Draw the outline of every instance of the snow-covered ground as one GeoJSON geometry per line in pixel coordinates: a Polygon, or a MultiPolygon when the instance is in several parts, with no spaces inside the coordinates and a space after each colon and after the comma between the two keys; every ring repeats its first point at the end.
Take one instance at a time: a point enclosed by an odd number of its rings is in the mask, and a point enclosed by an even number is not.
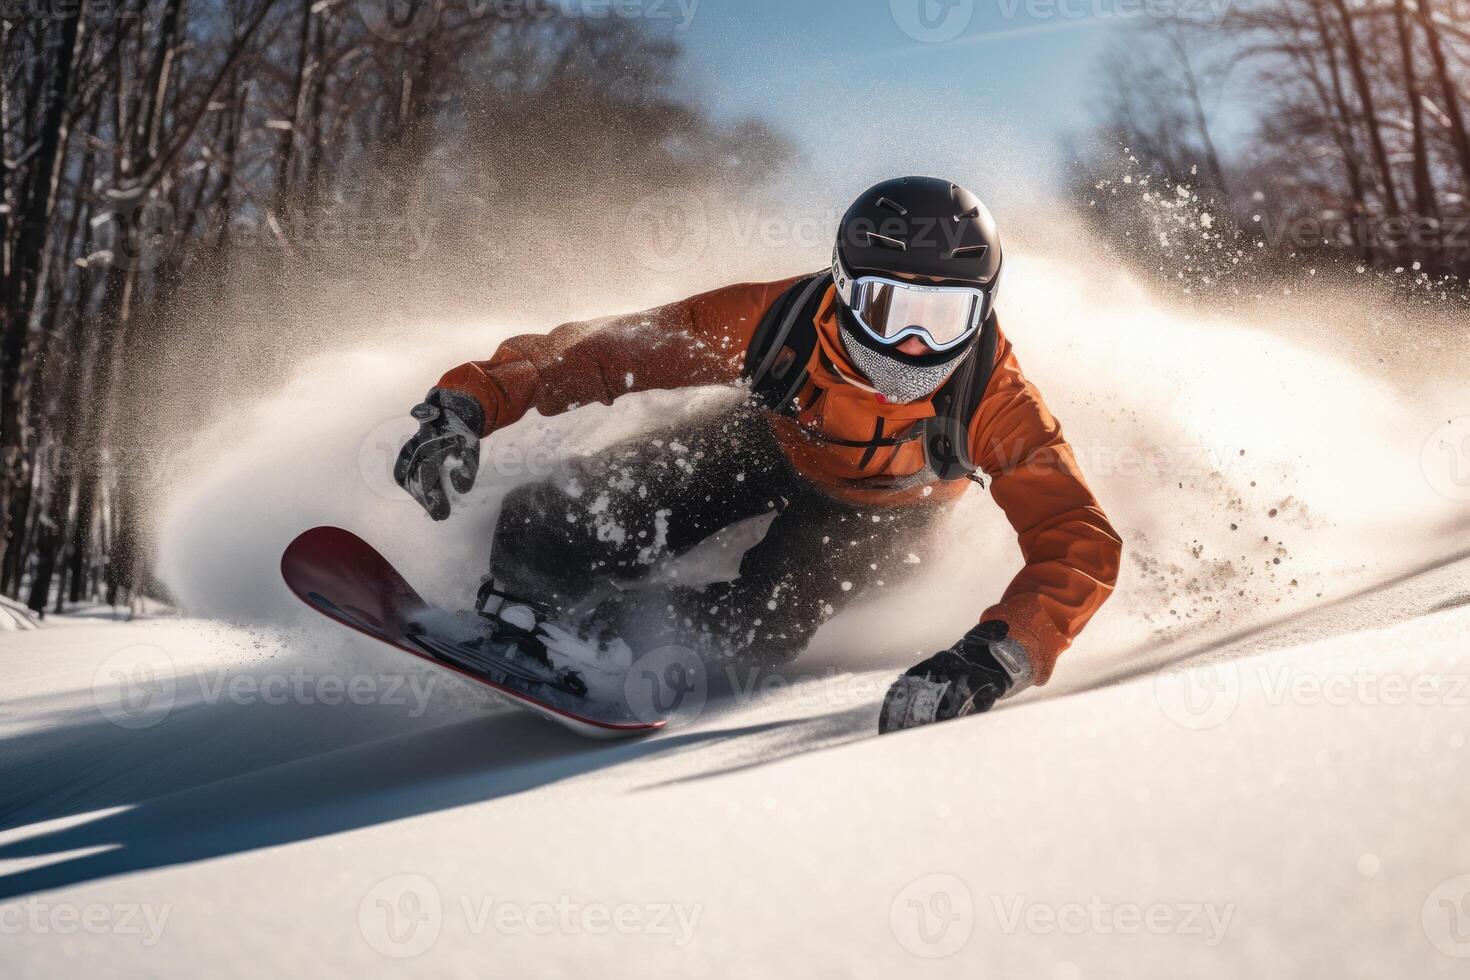
{"type": "MultiPolygon", "coordinates": [[[[1460,829],[1468,805],[1470,440],[1463,337],[1419,328],[1357,293],[1329,289],[1204,313],[1170,307],[1106,263],[1079,264],[1076,243],[1007,256],[1006,323],[1024,365],[1064,422],[1085,470],[1128,547],[1120,588],[1047,685],[986,717],[876,739],[877,702],[895,673],[958,637],[1019,567],[1013,533],[983,492],[971,492],[946,530],[951,546],[913,588],[866,602],[835,619],[788,674],[734,678],[681,726],[641,742],[591,744],[311,613],[287,593],[275,570],[283,546],[305,527],[334,522],[363,534],[441,605],[463,608],[473,595],[501,496],[558,459],[715,404],[721,393],[650,393],[556,419],[529,418],[487,441],[480,482],[448,523],[433,525],[390,482],[388,467],[409,426],[402,414],[448,364],[488,353],[509,332],[633,305],[595,296],[546,311],[544,321],[406,323],[368,339],[345,317],[342,348],[301,357],[287,382],[225,394],[230,422],[175,456],[157,526],[161,576],[187,618],[51,617],[39,628],[0,635],[0,977],[693,976],[1461,976],[1470,953],[1470,841],[1460,829]]],[[[644,305],[718,283],[662,281],[644,305]]]]}
{"type": "Polygon", "coordinates": [[[37,630],[8,639],[0,862],[0,962],[7,977],[220,976],[1042,976],[1463,976],[1470,950],[1470,843],[1461,828],[1470,799],[1464,748],[1470,729],[1470,560],[1460,558],[1326,608],[1196,647],[1181,641],[1159,649],[1193,666],[1118,680],[1099,670],[984,717],[880,739],[874,733],[877,699],[891,671],[839,672],[829,660],[708,707],[692,724],[641,742],[590,744],[367,641],[171,620],[37,630]]]}

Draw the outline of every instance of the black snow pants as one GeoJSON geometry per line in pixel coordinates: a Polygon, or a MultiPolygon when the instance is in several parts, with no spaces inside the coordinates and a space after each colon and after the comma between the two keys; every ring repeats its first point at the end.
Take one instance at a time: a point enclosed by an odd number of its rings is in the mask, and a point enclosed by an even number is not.
{"type": "Polygon", "coordinates": [[[491,574],[506,590],[550,603],[563,613],[622,637],[636,653],[672,641],[710,655],[777,666],[799,655],[819,626],[867,590],[897,585],[924,562],[936,520],[946,508],[935,505],[864,509],[830,498],[799,477],[780,449],[767,421],[754,409],[743,407],[679,427],[645,434],[595,456],[572,459],[557,476],[513,490],[505,500],[492,543],[491,574]],[[742,556],[735,579],[692,587],[658,572],[732,524],[765,516],[770,523],[762,538],[742,556]]]}

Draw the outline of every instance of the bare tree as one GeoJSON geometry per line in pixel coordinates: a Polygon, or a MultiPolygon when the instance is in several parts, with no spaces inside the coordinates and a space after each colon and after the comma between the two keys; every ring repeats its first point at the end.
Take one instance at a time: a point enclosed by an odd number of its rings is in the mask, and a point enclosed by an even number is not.
{"type": "MultiPolygon", "coordinates": [[[[291,288],[341,276],[387,281],[471,260],[485,243],[538,234],[575,206],[566,187],[634,199],[651,187],[724,185],[755,179],[785,158],[786,143],[758,122],[719,126],[678,97],[673,68],[679,48],[627,19],[579,17],[551,0],[529,0],[516,8],[419,6],[435,16],[409,24],[374,24],[357,8],[325,0],[226,0],[217,7],[170,0],[123,0],[111,14],[0,20],[0,518],[0,589],[40,610],[98,595],[116,603],[151,587],[146,513],[155,500],[142,454],[178,447],[180,429],[204,424],[173,407],[185,403],[198,416],[203,394],[246,375],[261,381],[283,368],[281,351],[242,356],[236,338],[216,332],[209,307],[233,303],[235,283],[265,280],[299,302],[315,290],[291,288]],[[431,217],[439,263],[419,262],[389,241],[342,244],[317,238],[326,228],[395,217],[431,217]]],[[[296,316],[309,329],[310,309],[296,316]]]]}

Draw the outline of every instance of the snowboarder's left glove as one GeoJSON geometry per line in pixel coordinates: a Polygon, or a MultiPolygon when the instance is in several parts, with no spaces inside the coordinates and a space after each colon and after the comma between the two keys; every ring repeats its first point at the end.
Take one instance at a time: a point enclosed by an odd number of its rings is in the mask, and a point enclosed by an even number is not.
{"type": "Polygon", "coordinates": [[[443,483],[446,475],[457,493],[466,493],[472,488],[478,471],[480,434],[484,424],[484,409],[473,396],[456,390],[435,388],[410,413],[420,424],[420,430],[403,446],[394,468],[394,480],[420,503],[434,520],[443,521],[450,515],[450,502],[443,483]]]}
{"type": "Polygon", "coordinates": [[[988,711],[999,700],[1030,686],[1032,674],[1029,658],[1019,642],[1009,637],[1007,623],[993,619],[975,626],[954,646],[922,662],[902,675],[887,692],[881,711],[879,727],[882,733],[988,711]]]}

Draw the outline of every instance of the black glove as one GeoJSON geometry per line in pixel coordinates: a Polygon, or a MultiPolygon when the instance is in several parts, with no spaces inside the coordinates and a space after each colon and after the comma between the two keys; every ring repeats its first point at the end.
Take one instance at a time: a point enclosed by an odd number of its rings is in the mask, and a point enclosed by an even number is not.
{"type": "Polygon", "coordinates": [[[1008,635],[1008,624],[993,619],[974,627],[954,646],[927,659],[909,670],[895,682],[886,695],[880,716],[879,728],[882,733],[989,711],[998,700],[1029,685],[1031,670],[1024,648],[1008,635]]]}
{"type": "Polygon", "coordinates": [[[411,416],[421,423],[419,431],[403,446],[394,468],[394,480],[420,503],[434,520],[443,521],[450,515],[450,504],[443,482],[446,473],[456,493],[466,493],[472,488],[478,471],[480,434],[484,424],[484,409],[474,397],[463,392],[433,388],[423,402],[412,409],[411,416]]]}

